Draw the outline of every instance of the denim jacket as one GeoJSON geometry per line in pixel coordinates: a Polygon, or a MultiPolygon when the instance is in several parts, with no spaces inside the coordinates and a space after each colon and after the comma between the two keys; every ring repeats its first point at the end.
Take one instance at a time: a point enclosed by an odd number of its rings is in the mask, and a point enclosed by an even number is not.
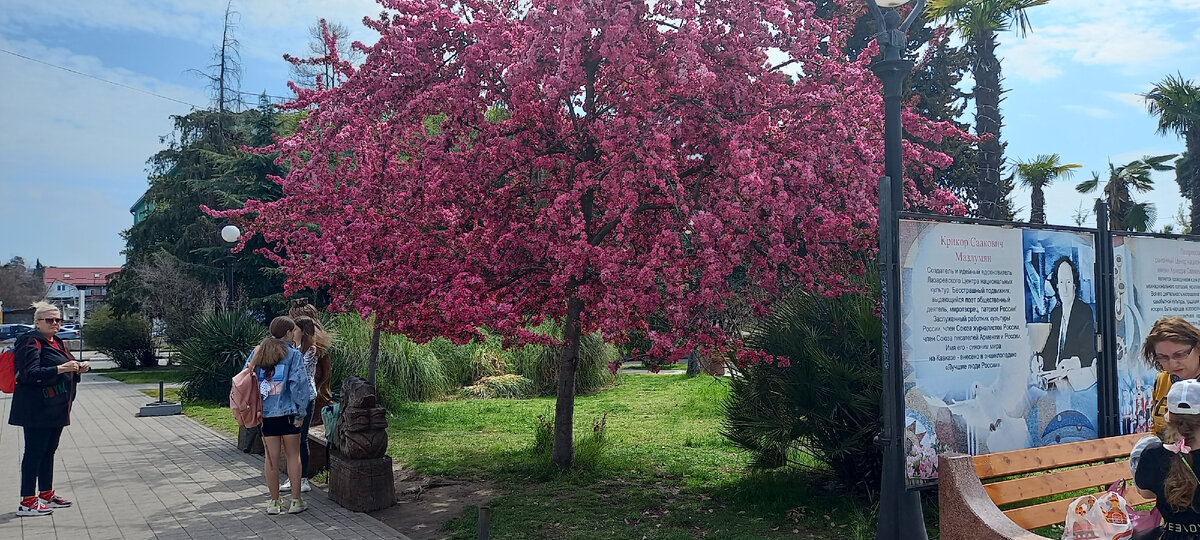
{"type": "Polygon", "coordinates": [[[263,418],[280,417],[305,413],[308,403],[315,398],[306,370],[302,354],[293,347],[289,347],[289,354],[275,366],[271,381],[265,381],[263,369],[256,367],[256,374],[259,380],[267,383],[269,389],[267,395],[263,400],[263,418]]]}

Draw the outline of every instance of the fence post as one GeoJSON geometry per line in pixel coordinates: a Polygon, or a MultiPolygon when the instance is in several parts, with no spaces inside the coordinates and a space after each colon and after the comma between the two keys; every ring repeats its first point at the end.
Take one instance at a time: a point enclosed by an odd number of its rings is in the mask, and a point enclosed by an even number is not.
{"type": "Polygon", "coordinates": [[[490,507],[486,506],[479,507],[477,540],[488,540],[489,536],[490,520],[490,507]]]}

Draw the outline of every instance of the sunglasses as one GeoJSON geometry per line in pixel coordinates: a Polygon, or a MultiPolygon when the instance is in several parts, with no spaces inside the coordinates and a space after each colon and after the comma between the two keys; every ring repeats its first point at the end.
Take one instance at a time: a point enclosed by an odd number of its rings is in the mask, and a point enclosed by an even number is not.
{"type": "Polygon", "coordinates": [[[38,319],[44,321],[50,324],[58,324],[62,323],[64,319],[60,318],[41,318],[43,319],[38,319]]]}

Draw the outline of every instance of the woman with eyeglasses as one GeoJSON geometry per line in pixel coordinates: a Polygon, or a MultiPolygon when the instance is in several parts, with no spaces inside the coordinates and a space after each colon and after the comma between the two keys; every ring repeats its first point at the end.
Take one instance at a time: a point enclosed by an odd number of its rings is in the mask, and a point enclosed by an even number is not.
{"type": "Polygon", "coordinates": [[[1142,355],[1146,363],[1159,371],[1152,392],[1151,419],[1151,432],[1162,438],[1166,424],[1164,417],[1167,410],[1167,396],[1172,384],[1180,380],[1200,378],[1200,350],[1197,346],[1200,342],[1200,330],[1182,317],[1172,316],[1157,320],[1144,340],[1142,355]]]}
{"type": "Polygon", "coordinates": [[[89,362],[75,360],[61,340],[56,337],[63,321],[59,309],[48,302],[35,302],[34,307],[35,328],[17,339],[14,345],[14,363],[16,382],[10,409],[9,424],[24,427],[24,453],[21,461],[20,502],[17,512],[18,517],[49,515],[56,508],[70,507],[72,502],[55,493],[53,485],[54,456],[64,427],[70,424],[70,412],[80,374],[90,370],[89,362]]]}

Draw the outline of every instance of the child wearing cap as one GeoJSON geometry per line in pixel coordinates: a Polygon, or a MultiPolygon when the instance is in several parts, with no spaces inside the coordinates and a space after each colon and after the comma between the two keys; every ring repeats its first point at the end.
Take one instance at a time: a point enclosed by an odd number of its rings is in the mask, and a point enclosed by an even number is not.
{"type": "Polygon", "coordinates": [[[1195,444],[1200,451],[1200,382],[1190,379],[1174,382],[1167,395],[1166,435],[1169,443],[1165,444],[1156,437],[1145,437],[1135,446],[1131,459],[1135,484],[1144,496],[1156,498],[1156,505],[1165,522],[1152,535],[1141,537],[1168,540],[1200,540],[1200,499],[1197,495],[1197,489],[1200,484],[1195,473],[1195,465],[1190,444],[1195,444]]]}

